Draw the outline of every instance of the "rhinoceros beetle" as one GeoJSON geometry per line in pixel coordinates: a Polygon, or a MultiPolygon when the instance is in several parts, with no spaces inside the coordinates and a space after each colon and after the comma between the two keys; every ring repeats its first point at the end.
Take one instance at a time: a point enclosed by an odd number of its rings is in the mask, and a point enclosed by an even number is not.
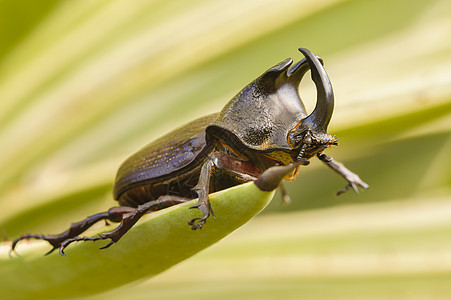
{"type": "Polygon", "coordinates": [[[193,230],[202,228],[210,215],[214,215],[208,199],[209,193],[221,190],[249,181],[256,180],[256,185],[263,190],[272,190],[279,185],[279,180],[271,179],[271,173],[275,166],[283,166],[294,165],[284,177],[292,180],[296,177],[299,166],[308,164],[311,157],[316,156],[348,181],[348,185],[337,193],[339,194],[351,188],[358,193],[358,187],[366,189],[368,185],[355,174],[322,152],[331,145],[337,145],[337,138],[326,133],[334,107],[334,96],[329,78],[319,58],[306,49],[298,49],[306,57],[293,65],[293,59],[286,59],[269,69],[239,92],[220,112],[202,117],[152,142],[127,159],[118,170],[113,193],[120,206],[113,207],[107,211],[90,216],[80,222],[72,224],[69,229],[59,235],[24,235],[15,240],[12,245],[12,251],[20,240],[31,238],[46,240],[54,247],[51,251],[59,248],[60,254],[64,255],[64,249],[74,241],[90,241],[109,239],[110,241],[104,248],[108,247],[119,240],[144,214],[197,198],[199,202],[191,208],[198,208],[202,213],[202,217],[191,220],[189,224],[193,230]],[[317,101],[313,112],[308,115],[300,98],[298,90],[299,83],[309,69],[317,90],[317,101]],[[92,237],[84,237],[78,236],[99,220],[120,222],[119,226],[108,232],[92,237]]]}

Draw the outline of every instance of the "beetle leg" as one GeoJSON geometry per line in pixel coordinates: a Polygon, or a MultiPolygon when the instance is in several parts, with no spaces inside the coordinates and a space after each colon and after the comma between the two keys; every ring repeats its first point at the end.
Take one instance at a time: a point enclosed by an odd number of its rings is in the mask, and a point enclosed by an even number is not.
{"type": "Polygon", "coordinates": [[[279,187],[278,185],[278,190],[280,191],[282,198],[282,202],[284,205],[288,205],[291,204],[291,199],[283,183],[284,182],[280,182],[279,187]]]}
{"type": "MultiPolygon", "coordinates": [[[[283,182],[284,181],[280,181],[279,185],[277,187],[281,194],[282,198],[282,204],[287,205],[291,204],[291,199],[287,191],[283,182]]],[[[290,166],[289,171],[291,168],[291,172],[295,171],[297,175],[297,168],[302,165],[306,166],[310,164],[310,161],[304,158],[299,158],[297,162],[291,165],[288,166],[290,166]]],[[[276,168],[283,172],[282,170],[286,169],[284,168],[276,168]]],[[[285,175],[287,175],[286,176],[290,174],[288,171],[285,175]]],[[[279,166],[277,167],[281,167],[283,166],[279,166]]],[[[278,177],[273,177],[276,178],[278,177]]]]}
{"type": "Polygon", "coordinates": [[[113,222],[120,222],[122,214],[127,213],[134,208],[128,207],[113,207],[107,211],[103,212],[90,216],[83,220],[79,222],[71,224],[69,229],[60,234],[54,235],[36,235],[30,234],[24,235],[13,241],[11,248],[11,251],[13,251],[19,242],[25,239],[31,239],[29,238],[45,240],[54,247],[46,254],[49,254],[59,247],[62,242],[66,240],[74,237],[82,233],[99,221],[102,220],[109,220],[113,222]]]}
{"type": "Polygon", "coordinates": [[[188,198],[170,195],[163,195],[156,200],[150,201],[138,206],[137,208],[133,208],[127,207],[129,210],[122,215],[120,223],[116,228],[110,231],[102,233],[96,236],[90,237],[83,237],[77,236],[64,240],[59,246],[59,251],[61,255],[65,256],[64,249],[71,243],[79,241],[93,241],[109,239],[111,240],[107,245],[100,248],[101,249],[105,249],[118,241],[122,236],[128,232],[144,214],[181,203],[192,200],[191,198],[188,198]]]}
{"type": "Polygon", "coordinates": [[[193,190],[197,192],[199,198],[198,203],[190,208],[198,208],[204,215],[200,218],[194,218],[187,223],[191,226],[192,230],[201,229],[205,223],[210,214],[215,218],[214,214],[211,207],[210,202],[208,198],[209,193],[210,179],[212,171],[216,164],[215,162],[216,158],[215,157],[211,157],[202,165],[198,183],[193,189],[193,190]]]}
{"type": "Polygon", "coordinates": [[[344,178],[348,181],[348,185],[336,193],[337,196],[345,192],[351,188],[358,194],[359,192],[358,187],[365,189],[369,189],[369,185],[361,180],[359,176],[348,169],[341,163],[336,161],[330,156],[323,153],[317,153],[317,157],[344,178]]]}

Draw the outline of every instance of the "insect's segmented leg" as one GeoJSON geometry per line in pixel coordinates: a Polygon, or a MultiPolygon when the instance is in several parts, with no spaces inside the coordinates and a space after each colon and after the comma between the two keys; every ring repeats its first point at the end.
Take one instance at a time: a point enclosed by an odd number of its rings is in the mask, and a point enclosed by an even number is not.
{"type": "Polygon", "coordinates": [[[36,235],[30,234],[24,235],[13,241],[11,251],[15,251],[14,250],[19,242],[25,239],[31,239],[29,238],[45,240],[54,247],[46,254],[49,254],[59,247],[62,242],[66,240],[77,236],[82,233],[88,229],[96,223],[101,220],[108,220],[114,222],[120,222],[123,214],[127,213],[133,210],[135,208],[120,206],[118,207],[114,207],[105,212],[98,213],[94,215],[90,216],[85,219],[81,221],[76,223],[72,223],[69,229],[60,234],[54,235],[36,235]]]}
{"type": "Polygon", "coordinates": [[[215,218],[214,214],[212,210],[208,196],[209,194],[210,179],[212,171],[216,164],[215,163],[216,158],[211,157],[202,165],[198,183],[192,190],[196,191],[199,197],[198,203],[190,208],[198,208],[204,215],[200,218],[194,218],[187,223],[191,226],[192,230],[201,229],[205,223],[210,214],[215,218]]]}
{"type": "Polygon", "coordinates": [[[317,153],[317,157],[340,175],[346,179],[349,183],[345,187],[336,193],[337,196],[345,192],[351,188],[358,194],[359,193],[358,186],[364,189],[368,189],[369,185],[361,180],[359,176],[348,169],[341,163],[336,161],[330,156],[323,153],[317,153]]]}
{"type": "Polygon", "coordinates": [[[121,216],[121,222],[115,229],[98,235],[93,237],[81,237],[77,236],[64,240],[59,246],[59,250],[60,254],[65,256],[64,249],[71,243],[79,241],[93,241],[109,239],[112,240],[105,246],[99,249],[103,249],[107,248],[118,241],[129,229],[133,227],[140,218],[145,214],[149,212],[154,211],[175,205],[181,203],[192,200],[193,199],[170,195],[165,195],[160,197],[156,200],[150,201],[138,206],[137,208],[130,208],[126,213],[121,216]]]}
{"type": "MultiPolygon", "coordinates": [[[[311,162],[306,159],[302,158],[300,158],[297,162],[291,165],[285,166],[277,166],[277,168],[272,168],[279,171],[277,172],[287,172],[286,175],[288,175],[291,169],[294,170],[298,167],[302,165],[306,166],[310,164],[310,163],[311,162]],[[287,170],[289,171],[284,171],[287,170]]],[[[280,178],[280,182],[277,188],[280,192],[282,197],[283,204],[287,205],[291,204],[291,199],[286,189],[282,180],[280,178]]],[[[277,180],[278,176],[273,176],[274,180],[277,180]]],[[[274,171],[267,171],[269,173],[274,171]]]]}
{"type": "Polygon", "coordinates": [[[282,202],[284,205],[288,205],[291,204],[291,199],[283,183],[284,182],[280,182],[279,186],[278,187],[278,191],[279,189],[282,198],[282,202]]]}
{"type": "Polygon", "coordinates": [[[214,216],[208,197],[210,182],[210,178],[214,169],[224,169],[231,170],[232,165],[235,176],[244,182],[249,181],[255,181],[257,186],[261,189],[267,191],[271,191],[277,188],[284,177],[300,165],[308,165],[309,161],[303,158],[292,165],[288,166],[280,166],[276,168],[270,168],[262,174],[259,174],[260,171],[252,162],[248,161],[221,153],[213,153],[202,165],[198,183],[193,189],[198,193],[199,199],[198,203],[190,208],[197,208],[201,210],[204,215],[200,218],[195,218],[188,222],[193,230],[201,229],[210,215],[214,216]]]}
{"type": "Polygon", "coordinates": [[[44,240],[51,244],[54,247],[46,254],[49,254],[60,247],[60,254],[64,255],[64,248],[71,243],[75,241],[86,240],[94,240],[111,238],[112,242],[104,248],[117,241],[131,228],[142,215],[150,211],[167,207],[190,200],[192,199],[186,198],[167,195],[169,196],[163,196],[154,201],[151,201],[142,205],[137,208],[122,206],[114,207],[105,212],[103,212],[90,216],[79,222],[71,224],[69,229],[60,234],[54,235],[36,235],[30,234],[24,235],[13,241],[11,251],[14,251],[18,243],[23,240],[32,238],[44,240]],[[114,222],[122,222],[116,229],[101,235],[105,236],[101,238],[97,236],[92,238],[86,237],[80,237],[78,236],[100,220],[108,220],[114,222]]]}

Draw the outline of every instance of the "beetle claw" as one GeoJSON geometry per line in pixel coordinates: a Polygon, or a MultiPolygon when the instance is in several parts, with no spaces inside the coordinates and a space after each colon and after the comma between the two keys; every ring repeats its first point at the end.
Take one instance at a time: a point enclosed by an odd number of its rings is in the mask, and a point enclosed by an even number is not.
{"type": "Polygon", "coordinates": [[[348,185],[347,185],[342,189],[337,192],[336,193],[337,196],[344,193],[350,189],[352,188],[355,193],[358,194],[359,194],[359,187],[363,189],[368,189],[369,187],[369,185],[364,182],[357,176],[357,178],[352,179],[354,180],[347,179],[349,183],[348,185]]]}
{"type": "Polygon", "coordinates": [[[112,240],[106,245],[98,249],[107,249],[108,248],[115,243],[114,240],[110,239],[112,240]]]}
{"type": "Polygon", "coordinates": [[[58,249],[58,247],[54,247],[44,255],[46,256],[50,254],[57,249],[58,249]]]}
{"type": "Polygon", "coordinates": [[[191,220],[187,223],[190,225],[192,230],[202,229],[203,226],[206,222],[206,218],[195,218],[191,220]]]}
{"type": "MultiPolygon", "coordinates": [[[[59,247],[59,251],[60,255],[64,256],[68,256],[67,255],[64,251],[65,248],[69,245],[74,242],[83,241],[95,241],[108,238],[103,235],[104,234],[99,234],[98,236],[88,237],[82,237],[78,236],[73,238],[67,239],[61,243],[59,247]]],[[[109,247],[114,241],[113,242],[99,249],[103,249],[109,247]]]]}
{"type": "Polygon", "coordinates": [[[31,234],[26,234],[14,240],[12,243],[10,251],[10,257],[13,252],[17,254],[17,252],[15,251],[17,244],[23,240],[35,239],[47,241],[49,244],[53,246],[53,248],[48,252],[44,255],[48,255],[51,253],[56,249],[59,247],[59,241],[57,237],[49,235],[31,234]]]}
{"type": "Polygon", "coordinates": [[[351,188],[351,184],[346,185],[344,188],[343,188],[335,193],[336,196],[338,196],[344,193],[351,188]]]}
{"type": "Polygon", "coordinates": [[[64,251],[64,247],[60,246],[59,250],[59,254],[62,256],[67,256],[67,255],[64,251]]]}
{"type": "Polygon", "coordinates": [[[204,202],[202,201],[190,207],[190,209],[196,208],[200,210],[203,214],[204,215],[200,218],[195,218],[189,221],[188,223],[191,227],[192,230],[202,229],[203,225],[205,224],[207,220],[210,215],[212,216],[215,221],[217,219],[216,218],[212,209],[209,203],[210,202],[204,202]]]}
{"type": "Polygon", "coordinates": [[[350,184],[356,194],[359,194],[359,191],[357,185],[353,182],[350,183],[350,184]]]}
{"type": "Polygon", "coordinates": [[[62,256],[67,256],[67,255],[64,251],[64,250],[68,245],[77,240],[80,239],[80,237],[77,237],[75,238],[69,239],[66,240],[61,243],[59,247],[59,254],[62,256]],[[75,239],[77,238],[78,238],[79,239],[75,239]]]}

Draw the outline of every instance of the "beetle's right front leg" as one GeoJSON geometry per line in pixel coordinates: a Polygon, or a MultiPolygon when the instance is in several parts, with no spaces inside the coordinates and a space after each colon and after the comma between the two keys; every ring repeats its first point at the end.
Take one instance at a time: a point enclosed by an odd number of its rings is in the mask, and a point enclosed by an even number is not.
{"type": "Polygon", "coordinates": [[[217,159],[213,154],[203,163],[200,174],[198,184],[192,189],[197,192],[199,198],[198,203],[190,208],[197,208],[202,211],[203,216],[200,218],[195,218],[188,222],[192,229],[192,230],[201,229],[205,223],[210,214],[215,218],[214,214],[212,210],[208,196],[209,194],[210,178],[213,170],[217,163],[217,159]]]}
{"type": "Polygon", "coordinates": [[[347,185],[342,189],[336,193],[337,196],[345,192],[351,188],[358,194],[359,192],[358,188],[360,187],[364,189],[368,189],[369,185],[361,180],[359,176],[348,169],[341,163],[337,162],[330,156],[324,153],[318,153],[317,156],[320,160],[326,164],[336,172],[348,181],[348,185],[347,185]]]}

